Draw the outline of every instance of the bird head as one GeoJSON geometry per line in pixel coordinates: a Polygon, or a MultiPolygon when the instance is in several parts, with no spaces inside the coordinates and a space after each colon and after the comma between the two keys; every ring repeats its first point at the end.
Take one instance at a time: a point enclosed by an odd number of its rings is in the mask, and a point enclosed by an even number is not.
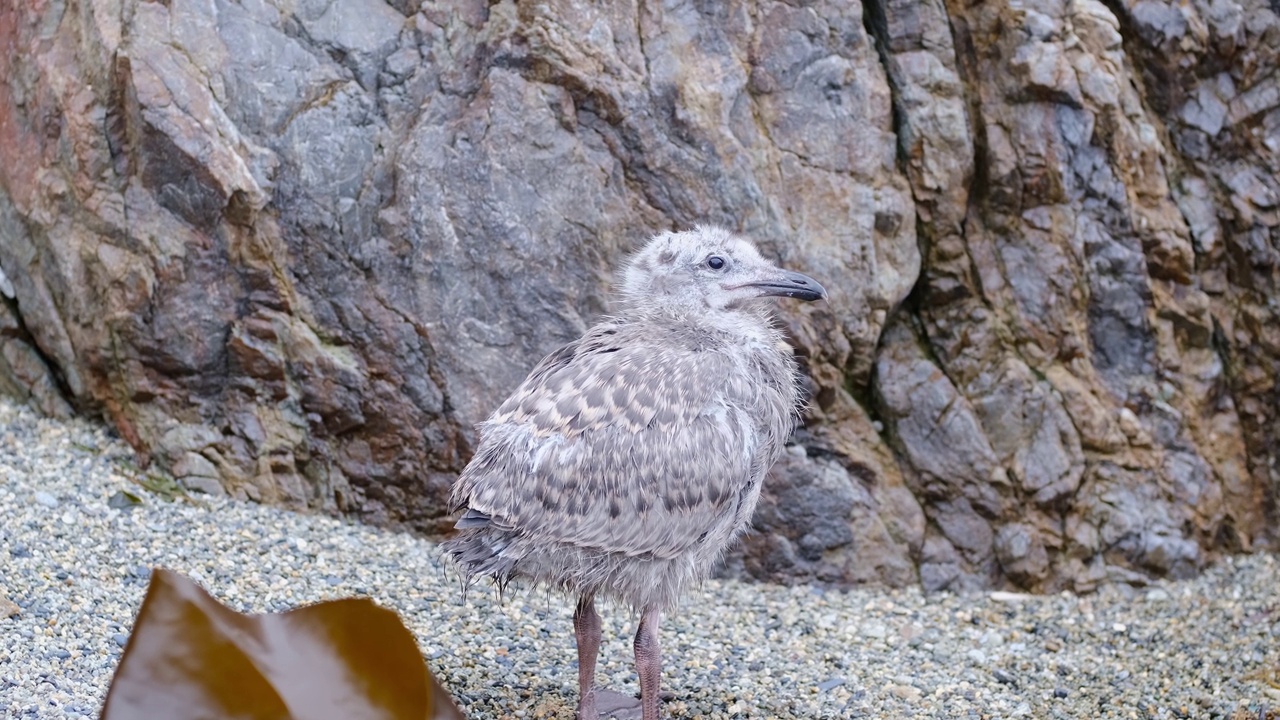
{"type": "Polygon", "coordinates": [[[791,297],[809,301],[827,297],[825,289],[810,276],[780,268],[763,257],[752,243],[718,227],[701,226],[689,231],[660,233],[630,258],[622,274],[620,293],[624,302],[631,306],[659,307],[679,313],[709,309],[716,311],[732,311],[758,307],[757,300],[772,297],[791,297]]]}

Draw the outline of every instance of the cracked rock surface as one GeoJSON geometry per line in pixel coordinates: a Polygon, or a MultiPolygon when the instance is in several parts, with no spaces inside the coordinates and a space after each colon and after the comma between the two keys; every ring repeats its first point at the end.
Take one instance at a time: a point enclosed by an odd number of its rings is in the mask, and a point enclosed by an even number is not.
{"type": "Polygon", "coordinates": [[[746,233],[787,266],[817,276],[832,293],[828,304],[784,307],[784,320],[811,377],[807,424],[767,484],[753,532],[726,561],[725,574],[779,580],[1089,591],[1101,582],[1194,574],[1219,554],[1275,545],[1280,511],[1280,17],[1268,0],[1048,0],[693,3],[483,2],[93,0],[0,6],[0,388],[49,414],[102,413],[139,455],[195,490],[444,531],[447,488],[476,443],[475,426],[553,347],[575,337],[605,311],[612,266],[654,231],[713,221],[746,233]]]}

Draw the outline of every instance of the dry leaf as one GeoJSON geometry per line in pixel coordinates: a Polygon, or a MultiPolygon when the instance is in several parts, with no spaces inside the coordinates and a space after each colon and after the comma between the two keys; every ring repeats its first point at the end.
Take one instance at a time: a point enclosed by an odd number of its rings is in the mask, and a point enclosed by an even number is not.
{"type": "Polygon", "coordinates": [[[159,568],[152,573],[149,589],[107,696],[100,720],[235,718],[265,720],[462,720],[463,716],[426,667],[414,639],[395,613],[364,599],[345,599],[322,603],[279,614],[245,615],[223,606],[195,583],[176,573],[159,568]]]}

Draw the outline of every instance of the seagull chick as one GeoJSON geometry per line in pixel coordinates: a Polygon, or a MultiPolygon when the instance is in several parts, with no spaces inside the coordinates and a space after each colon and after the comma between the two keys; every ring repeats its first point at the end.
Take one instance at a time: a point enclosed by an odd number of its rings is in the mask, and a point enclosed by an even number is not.
{"type": "Polygon", "coordinates": [[[783,296],[809,301],[826,297],[825,289],[811,277],[779,268],[762,257],[751,243],[717,227],[699,227],[691,231],[659,234],[629,260],[621,276],[616,314],[544,358],[517,389],[480,428],[480,446],[452,489],[451,511],[462,511],[455,537],[443,544],[468,581],[486,575],[502,586],[517,577],[561,588],[579,597],[574,619],[579,665],[579,720],[597,718],[594,677],[601,631],[594,598],[607,596],[631,605],[641,617],[634,642],[643,720],[658,720],[660,665],[658,630],[661,612],[673,608],[684,589],[705,579],[725,549],[749,524],[766,472],[778,458],[796,422],[802,397],[793,352],[772,319],[770,297],[783,296]]]}

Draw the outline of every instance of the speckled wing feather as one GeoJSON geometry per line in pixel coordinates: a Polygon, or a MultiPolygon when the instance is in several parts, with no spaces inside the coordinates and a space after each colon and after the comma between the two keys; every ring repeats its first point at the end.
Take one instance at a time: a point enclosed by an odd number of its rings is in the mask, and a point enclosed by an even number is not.
{"type": "Polygon", "coordinates": [[[730,373],[732,360],[722,353],[654,342],[627,325],[599,325],[581,339],[549,355],[481,428],[483,438],[475,457],[454,488],[454,504],[488,516],[493,524],[525,537],[634,556],[674,558],[711,534],[725,536],[736,515],[734,509],[752,476],[756,437],[740,396],[752,389],[730,373]]]}

